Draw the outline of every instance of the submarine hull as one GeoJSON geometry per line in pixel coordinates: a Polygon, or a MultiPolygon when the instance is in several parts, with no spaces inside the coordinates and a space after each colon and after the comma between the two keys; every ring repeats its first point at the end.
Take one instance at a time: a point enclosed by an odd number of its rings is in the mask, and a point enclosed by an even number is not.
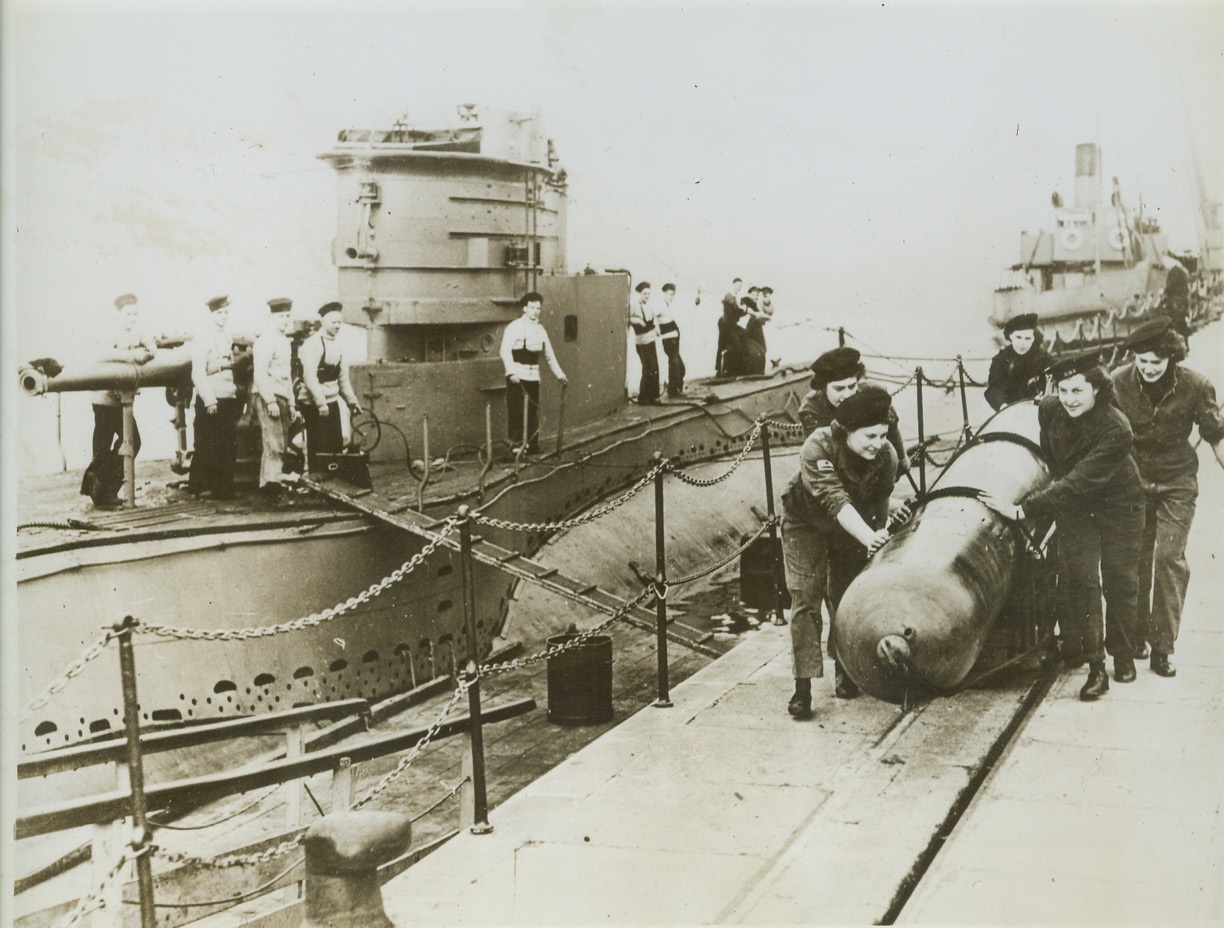
{"type": "Polygon", "coordinates": [[[1041,457],[1036,404],[1026,403],[1004,408],[985,424],[970,444],[949,465],[925,502],[904,527],[897,531],[850,586],[837,609],[836,624],[839,657],[847,673],[865,691],[882,700],[898,703],[916,694],[948,692],[962,683],[978,658],[1009,591],[1017,557],[1024,555],[1021,532],[976,499],[979,492],[988,492],[1001,499],[1017,500],[1049,483],[1049,471],[1041,457]]]}

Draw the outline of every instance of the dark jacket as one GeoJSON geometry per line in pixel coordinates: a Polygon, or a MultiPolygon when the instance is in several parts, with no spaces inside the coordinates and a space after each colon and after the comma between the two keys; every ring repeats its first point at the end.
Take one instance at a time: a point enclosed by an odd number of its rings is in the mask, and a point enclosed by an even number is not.
{"type": "Polygon", "coordinates": [[[874,460],[867,460],[850,451],[843,437],[836,436],[831,428],[818,428],[805,440],[800,457],[800,468],[790,482],[782,497],[784,513],[788,519],[805,522],[825,531],[840,529],[835,517],[845,505],[852,505],[869,525],[876,529],[884,527],[887,520],[889,498],[895,483],[897,457],[892,445],[886,442],[874,460]]]}
{"type": "Polygon", "coordinates": [[[1041,391],[1044,372],[1053,359],[1042,346],[1034,345],[1025,355],[1018,355],[1011,346],[1007,345],[998,352],[992,360],[985,395],[987,401],[995,411],[1006,405],[1036,397],[1041,391]]]}
{"type": "MultiPolygon", "coordinates": [[[[816,429],[830,426],[834,420],[834,406],[828,401],[827,392],[823,389],[811,390],[805,395],[798,414],[806,435],[811,435],[816,429]]],[[[899,419],[895,410],[890,406],[887,438],[895,452],[898,463],[897,476],[904,474],[911,468],[899,427],[899,419]]]]}
{"type": "Polygon", "coordinates": [[[1099,403],[1078,418],[1072,418],[1064,409],[1056,396],[1046,396],[1039,403],[1040,443],[1053,478],[1052,483],[1021,501],[1026,515],[1035,518],[1058,518],[1060,512],[1074,510],[1082,513],[1108,510],[1116,507],[1142,504],[1143,496],[1138,469],[1130,453],[1133,440],[1130,424],[1118,408],[1109,403],[1099,403]]]}
{"type": "Polygon", "coordinates": [[[1224,423],[1218,406],[1214,387],[1206,378],[1194,371],[1173,364],[1171,385],[1154,405],[1142,387],[1142,378],[1132,362],[1113,372],[1115,402],[1128,418],[1134,434],[1133,453],[1143,479],[1158,484],[1198,473],[1199,457],[1189,441],[1193,427],[1197,425],[1201,439],[1213,445],[1224,439],[1224,423]]]}

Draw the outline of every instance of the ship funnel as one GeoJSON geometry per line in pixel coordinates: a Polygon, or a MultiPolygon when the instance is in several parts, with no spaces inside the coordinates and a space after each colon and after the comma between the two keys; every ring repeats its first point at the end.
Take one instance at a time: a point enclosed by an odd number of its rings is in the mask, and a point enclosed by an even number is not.
{"type": "Polygon", "coordinates": [[[1075,167],[1075,208],[1092,209],[1097,206],[1099,195],[1099,183],[1098,178],[1100,157],[1099,146],[1094,143],[1084,143],[1076,146],[1075,167]]]}

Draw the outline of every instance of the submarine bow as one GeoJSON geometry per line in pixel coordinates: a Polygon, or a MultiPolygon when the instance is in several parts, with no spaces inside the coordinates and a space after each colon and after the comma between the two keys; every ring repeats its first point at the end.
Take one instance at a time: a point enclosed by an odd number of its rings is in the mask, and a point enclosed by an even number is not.
{"type": "Polygon", "coordinates": [[[982,491],[1007,500],[1018,500],[1050,483],[1049,470],[1041,455],[1036,403],[1025,403],[1003,408],[990,419],[950,463],[910,521],[894,534],[847,589],[836,615],[837,653],[847,673],[863,690],[879,699],[900,703],[909,694],[949,692],[963,682],[979,656],[1010,589],[1017,557],[1024,555],[1022,533],[977,499],[982,491]]]}

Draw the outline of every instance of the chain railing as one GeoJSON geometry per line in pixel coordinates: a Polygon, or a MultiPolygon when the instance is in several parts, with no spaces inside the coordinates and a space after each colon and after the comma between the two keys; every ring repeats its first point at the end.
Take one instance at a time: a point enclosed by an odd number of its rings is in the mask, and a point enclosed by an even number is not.
{"type": "Polygon", "coordinates": [[[44,690],[43,694],[31,701],[25,708],[22,719],[26,719],[35,711],[45,705],[68,684],[70,680],[81,673],[85,667],[105,651],[109,643],[115,636],[115,630],[108,628],[95,641],[88,646],[78,659],[74,661],[44,690]]]}
{"type": "MultiPolygon", "coordinates": [[[[478,825],[483,821],[480,809],[485,808],[478,688],[480,679],[521,669],[580,647],[621,620],[653,596],[660,614],[658,620],[661,673],[666,663],[666,601],[669,589],[706,577],[733,561],[780,522],[772,512],[741,544],[698,571],[668,580],[661,559],[659,576],[613,611],[605,621],[531,655],[480,667],[476,657],[474,593],[470,582],[471,522],[523,531],[556,530],[589,523],[617,509],[653,482],[660,494],[663,476],[669,471],[691,486],[708,487],[723,482],[742,465],[767,427],[799,433],[801,423],[775,423],[763,417],[756,419],[741,451],[725,473],[709,479],[691,477],[661,457],[639,481],[611,502],[574,519],[549,523],[518,523],[489,517],[463,508],[447,519],[420,550],[390,574],[360,593],[328,609],[286,623],[241,629],[195,629],[141,622],[131,617],[100,635],[28,708],[27,714],[44,705],[105,650],[112,638],[120,639],[121,669],[125,675],[125,719],[135,720],[135,670],[131,648],[131,635],[141,633],[187,640],[245,640],[307,629],[344,614],[376,597],[420,566],[458,527],[465,570],[464,595],[472,652],[466,672],[427,730],[394,767],[350,806],[356,810],[375,800],[402,776],[435,738],[460,700],[467,694],[472,704],[469,750],[474,754],[474,772],[422,814],[427,814],[457,793],[465,783],[473,783],[478,825]]],[[[124,854],[98,889],[83,898],[60,928],[66,928],[103,903],[100,898],[127,863],[155,852],[168,863],[222,870],[261,864],[299,848],[304,843],[304,832],[261,850],[248,853],[226,853],[210,857],[159,848],[145,834],[133,854],[124,854]]],[[[146,911],[152,911],[152,887],[141,886],[142,922],[146,911]]],[[[143,780],[134,783],[133,809],[143,806],[143,780]]],[[[139,734],[128,734],[138,756],[128,762],[139,766],[139,734]]],[[[762,442],[768,483],[768,434],[762,442]]],[[[665,682],[657,705],[668,705],[665,682]]],[[[484,820],[484,829],[472,828],[480,834],[492,828],[484,820]]],[[[659,506],[656,521],[663,517],[659,506]]]]}
{"type": "Polygon", "coordinates": [[[244,640],[296,631],[319,625],[344,614],[378,596],[391,586],[401,581],[438,548],[458,524],[458,520],[453,517],[447,519],[442,528],[423,548],[398,568],[360,593],[326,610],[290,621],[273,625],[238,629],[192,629],[151,623],[141,625],[142,630],[147,633],[164,637],[189,640],[244,640]]]}

